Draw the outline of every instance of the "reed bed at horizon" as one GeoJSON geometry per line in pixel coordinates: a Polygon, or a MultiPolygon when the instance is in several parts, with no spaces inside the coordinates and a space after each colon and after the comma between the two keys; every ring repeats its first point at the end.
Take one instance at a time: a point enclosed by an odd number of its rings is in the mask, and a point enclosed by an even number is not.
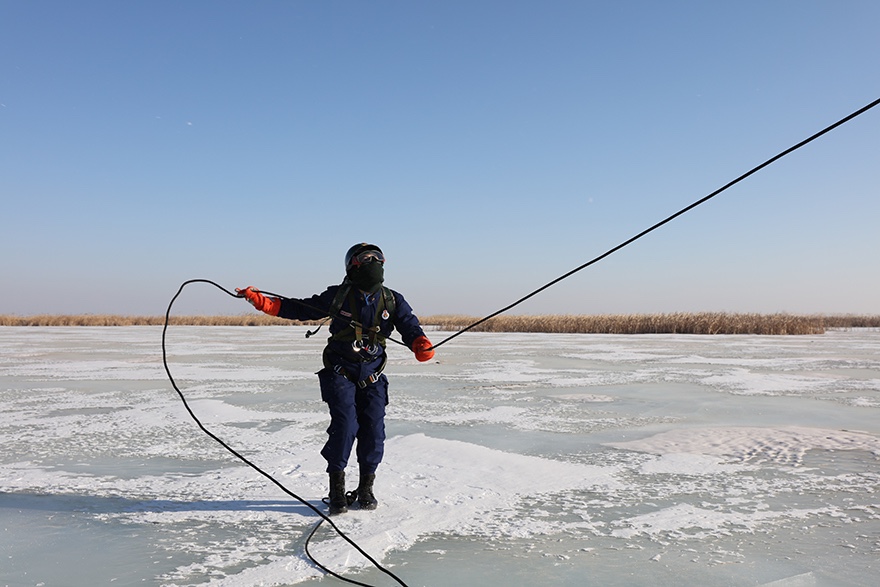
{"type": "MultiPolygon", "coordinates": [[[[678,313],[594,315],[517,315],[497,316],[473,328],[474,332],[514,332],[620,334],[736,334],[791,335],[822,334],[828,329],[880,327],[880,315],[797,315],[782,313],[767,314],[712,312],[678,313]]],[[[29,316],[0,315],[0,326],[162,326],[165,320],[164,316],[80,315],[44,315],[29,316]]],[[[261,314],[194,316],[171,316],[169,325],[214,326],[266,326],[315,325],[321,321],[300,322],[282,319],[261,314]]],[[[425,327],[446,331],[457,331],[476,323],[480,318],[464,315],[439,315],[422,317],[421,322],[425,327]]]]}

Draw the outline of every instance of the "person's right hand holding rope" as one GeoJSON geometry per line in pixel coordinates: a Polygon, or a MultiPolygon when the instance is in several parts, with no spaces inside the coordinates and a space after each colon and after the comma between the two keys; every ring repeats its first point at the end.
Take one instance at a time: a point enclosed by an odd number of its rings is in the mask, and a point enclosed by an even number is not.
{"type": "Polygon", "coordinates": [[[280,310],[281,302],[279,298],[268,297],[260,293],[259,290],[250,285],[243,289],[236,288],[236,292],[239,296],[244,298],[258,310],[272,316],[277,316],[280,310]]]}

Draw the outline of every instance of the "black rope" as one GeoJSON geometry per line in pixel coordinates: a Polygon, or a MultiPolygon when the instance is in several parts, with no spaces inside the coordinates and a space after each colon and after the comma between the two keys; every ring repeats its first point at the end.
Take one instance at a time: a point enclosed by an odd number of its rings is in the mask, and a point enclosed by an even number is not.
{"type": "Polygon", "coordinates": [[[498,315],[504,313],[557,283],[586,268],[598,262],[687,212],[711,199],[736,184],[794,151],[804,146],[825,134],[880,104],[879,98],[849,115],[802,141],[778,154],[726,184],[715,191],[666,218],[600,255],[551,281],[514,302],[471,324],[432,346],[433,350],[449,341],[498,315]]]}
{"type": "Polygon", "coordinates": [[[273,477],[234,449],[204,426],[189,405],[184,395],[177,385],[172,375],[167,361],[166,344],[166,335],[169,323],[172,306],[185,287],[192,283],[206,283],[214,286],[233,297],[242,297],[207,279],[194,279],[184,282],[169,304],[165,316],[165,320],[162,335],[162,354],[164,367],[172,386],[179,396],[189,414],[201,430],[237,458],[265,477],[288,495],[314,511],[321,519],[306,539],[305,548],[306,554],[313,563],[325,572],[343,581],[357,585],[368,587],[373,586],[343,577],[320,563],[312,556],[308,549],[308,543],[322,523],[326,521],[340,537],[346,541],[378,569],[391,577],[404,587],[408,587],[400,578],[384,567],[366,552],[356,543],[338,528],[332,519],[311,503],[294,493],[273,477]]]}
{"type": "MultiPolygon", "coordinates": [[[[435,349],[492,318],[506,312],[563,280],[607,257],[709,200],[757,172],[858,116],[880,104],[880,98],[865,106],[769,159],[709,194],[598,256],[549,282],[512,303],[490,314],[453,334],[430,348],[435,349]]],[[[172,306],[187,284],[199,282],[211,284],[233,297],[244,297],[227,290],[213,281],[202,279],[195,279],[184,282],[169,304],[166,314],[162,337],[163,364],[170,381],[190,415],[202,431],[243,462],[265,477],[287,494],[313,510],[321,519],[306,539],[305,552],[312,562],[327,573],[346,582],[367,587],[371,585],[345,578],[330,570],[317,561],[308,550],[308,543],[325,520],[344,539],[373,564],[378,569],[395,579],[401,585],[408,587],[401,579],[383,567],[338,528],[330,518],[312,504],[289,490],[278,481],[231,447],[205,427],[191,409],[185,397],[176,384],[168,366],[166,351],[166,335],[172,306]]],[[[291,300],[306,307],[315,308],[301,301],[269,292],[261,292],[265,295],[291,300]]],[[[403,343],[389,338],[393,342],[403,345],[403,343]]]]}

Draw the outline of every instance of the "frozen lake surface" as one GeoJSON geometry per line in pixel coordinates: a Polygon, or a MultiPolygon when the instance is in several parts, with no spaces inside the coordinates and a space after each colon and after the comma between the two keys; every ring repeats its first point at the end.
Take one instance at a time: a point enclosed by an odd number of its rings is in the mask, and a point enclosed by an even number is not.
{"type": "MultiPolygon", "coordinates": [[[[563,586],[874,586],[880,563],[880,331],[855,330],[796,337],[652,335],[643,336],[467,333],[438,349],[435,363],[418,364],[406,349],[390,344],[387,456],[376,477],[377,510],[335,517],[340,528],[411,587],[544,585],[563,586]]],[[[343,584],[316,569],[303,553],[304,540],[319,518],[229,454],[197,428],[168,381],[161,363],[161,328],[4,328],[0,329],[0,586],[193,585],[229,586],[343,584]]],[[[317,505],[326,493],[325,465],[319,454],[329,419],[316,387],[323,337],[305,339],[301,327],[177,327],[167,330],[171,373],[206,426],[294,492],[317,505]]],[[[324,524],[309,547],[332,570],[376,587],[397,584],[366,561],[324,524]]],[[[350,484],[357,480],[356,466],[349,466],[350,484]]]]}

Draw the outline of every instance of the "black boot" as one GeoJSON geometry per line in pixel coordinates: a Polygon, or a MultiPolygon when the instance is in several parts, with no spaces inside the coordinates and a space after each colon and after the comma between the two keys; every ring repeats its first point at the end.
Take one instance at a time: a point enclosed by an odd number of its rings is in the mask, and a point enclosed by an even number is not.
{"type": "Polygon", "coordinates": [[[369,474],[367,475],[361,474],[358,487],[356,491],[357,499],[360,509],[368,510],[372,510],[376,509],[378,502],[373,494],[373,483],[375,479],[375,474],[369,474]]]}
{"type": "Polygon", "coordinates": [[[331,516],[347,512],[348,510],[348,505],[345,492],[345,475],[344,471],[338,471],[329,473],[329,514],[331,516]]]}

